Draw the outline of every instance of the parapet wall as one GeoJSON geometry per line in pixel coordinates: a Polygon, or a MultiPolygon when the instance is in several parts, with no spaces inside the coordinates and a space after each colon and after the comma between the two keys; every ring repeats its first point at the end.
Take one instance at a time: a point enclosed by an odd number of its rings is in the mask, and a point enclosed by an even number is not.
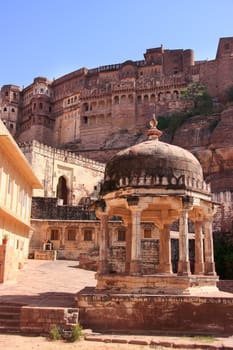
{"type": "Polygon", "coordinates": [[[102,171],[104,172],[105,164],[84,157],[80,155],[76,155],[76,154],[65,150],[48,146],[33,140],[33,141],[26,143],[20,143],[19,146],[21,149],[23,153],[27,155],[28,153],[39,152],[41,155],[48,156],[52,157],[58,160],[64,161],[69,163],[74,164],[95,170],[102,171]]]}

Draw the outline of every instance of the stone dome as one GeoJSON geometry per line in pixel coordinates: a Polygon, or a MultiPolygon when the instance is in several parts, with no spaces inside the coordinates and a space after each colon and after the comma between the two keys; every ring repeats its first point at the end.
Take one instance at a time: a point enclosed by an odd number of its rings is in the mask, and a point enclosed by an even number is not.
{"type": "Polygon", "coordinates": [[[104,182],[102,190],[103,194],[128,187],[149,187],[173,189],[184,189],[186,188],[202,190],[208,190],[206,185],[203,180],[203,173],[201,165],[195,156],[188,151],[180,147],[161,142],[157,138],[162,134],[155,126],[147,131],[149,139],[139,144],[134,145],[118,153],[107,163],[105,171],[104,182]]]}

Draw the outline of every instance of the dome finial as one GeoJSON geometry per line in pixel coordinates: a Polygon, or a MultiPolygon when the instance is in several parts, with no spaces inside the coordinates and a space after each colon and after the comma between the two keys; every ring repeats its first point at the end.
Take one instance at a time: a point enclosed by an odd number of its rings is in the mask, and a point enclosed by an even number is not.
{"type": "Polygon", "coordinates": [[[157,125],[158,123],[156,119],[155,114],[153,114],[153,116],[149,123],[151,128],[146,130],[146,135],[147,135],[149,140],[157,140],[162,134],[162,130],[161,132],[158,128],[157,130],[157,125]]]}

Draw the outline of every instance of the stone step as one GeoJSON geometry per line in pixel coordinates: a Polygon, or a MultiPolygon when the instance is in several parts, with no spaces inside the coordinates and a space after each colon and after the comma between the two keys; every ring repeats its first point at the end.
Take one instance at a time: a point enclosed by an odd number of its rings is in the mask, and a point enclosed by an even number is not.
{"type": "Polygon", "coordinates": [[[14,326],[8,327],[6,327],[0,326],[0,334],[18,334],[20,333],[20,329],[19,326],[13,327],[14,326]]]}
{"type": "Polygon", "coordinates": [[[20,312],[4,312],[0,311],[0,320],[3,319],[11,320],[15,320],[20,319],[20,312]]]}
{"type": "Polygon", "coordinates": [[[20,323],[20,319],[16,320],[7,320],[3,318],[2,319],[0,315],[0,327],[19,327],[20,323]]]}
{"type": "Polygon", "coordinates": [[[13,304],[0,303],[0,333],[16,333],[20,331],[20,314],[22,305],[13,303],[13,304]]]}

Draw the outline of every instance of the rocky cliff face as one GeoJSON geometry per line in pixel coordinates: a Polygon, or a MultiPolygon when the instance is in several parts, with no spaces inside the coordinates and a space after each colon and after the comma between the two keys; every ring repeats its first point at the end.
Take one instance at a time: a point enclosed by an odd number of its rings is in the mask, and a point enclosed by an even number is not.
{"type": "Polygon", "coordinates": [[[189,119],[177,130],[174,136],[173,143],[189,150],[198,158],[203,168],[204,175],[207,182],[211,182],[212,192],[233,191],[233,106],[229,106],[224,111],[219,114],[212,115],[207,117],[200,116],[196,116],[189,119]]]}

